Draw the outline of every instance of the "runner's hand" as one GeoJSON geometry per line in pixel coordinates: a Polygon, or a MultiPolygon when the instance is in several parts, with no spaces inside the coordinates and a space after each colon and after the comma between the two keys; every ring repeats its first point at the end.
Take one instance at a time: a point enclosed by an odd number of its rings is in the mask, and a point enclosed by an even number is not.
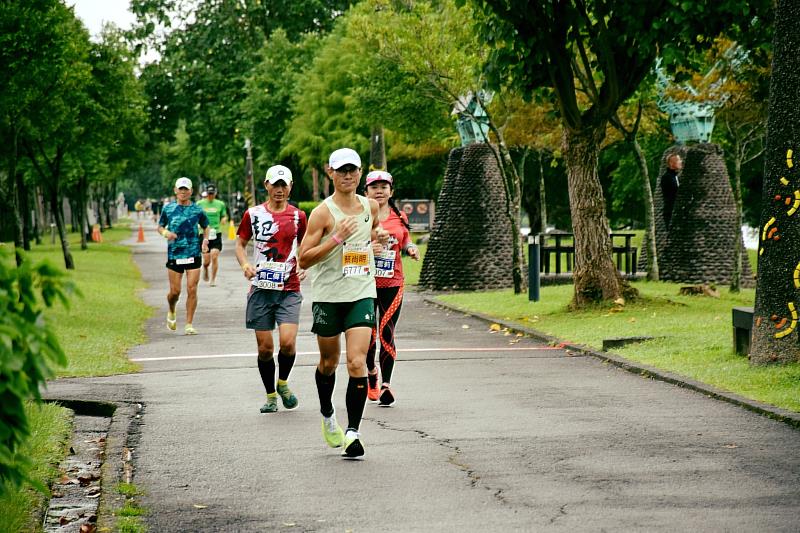
{"type": "Polygon", "coordinates": [[[208,253],[209,251],[209,244],[208,239],[203,239],[201,250],[204,253],[208,253]]]}
{"type": "Polygon", "coordinates": [[[419,261],[420,257],[419,249],[414,245],[412,244],[407,247],[406,252],[409,257],[416,261],[419,261]]]}
{"type": "Polygon", "coordinates": [[[256,268],[248,263],[247,263],[242,267],[243,271],[243,274],[246,279],[251,280],[256,274],[256,268]]]}
{"type": "Polygon", "coordinates": [[[384,251],[384,247],[381,243],[376,240],[374,240],[370,242],[374,255],[378,255],[384,251]]]}
{"type": "Polygon", "coordinates": [[[341,240],[345,240],[349,237],[356,231],[357,227],[357,217],[352,216],[344,219],[338,223],[334,229],[334,234],[338,236],[341,240]]]}
{"type": "Polygon", "coordinates": [[[299,281],[303,281],[307,276],[307,271],[304,269],[297,268],[297,276],[299,280],[299,281]]]}
{"type": "Polygon", "coordinates": [[[375,239],[383,245],[387,245],[390,236],[389,232],[379,226],[375,230],[375,239]]]}

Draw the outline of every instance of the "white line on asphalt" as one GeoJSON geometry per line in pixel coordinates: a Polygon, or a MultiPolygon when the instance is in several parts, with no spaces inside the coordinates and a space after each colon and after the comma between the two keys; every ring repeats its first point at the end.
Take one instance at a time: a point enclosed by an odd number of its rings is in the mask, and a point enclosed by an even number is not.
{"type": "MultiPolygon", "coordinates": [[[[515,351],[535,351],[558,350],[564,348],[556,346],[539,346],[537,347],[498,347],[476,348],[414,348],[398,350],[398,353],[423,352],[482,352],[515,351]]],[[[154,357],[134,358],[130,360],[136,362],[203,359],[255,357],[257,353],[238,353],[234,354],[198,355],[161,357],[154,357]]],[[[319,355],[318,351],[310,351],[308,352],[299,352],[295,355],[303,356],[308,355],[319,355]]],[[[346,354],[343,350],[342,355],[346,354]]]]}

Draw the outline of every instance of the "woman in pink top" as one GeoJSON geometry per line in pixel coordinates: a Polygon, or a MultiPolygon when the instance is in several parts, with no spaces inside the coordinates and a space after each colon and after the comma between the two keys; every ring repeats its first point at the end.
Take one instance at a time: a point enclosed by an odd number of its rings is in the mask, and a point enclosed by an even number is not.
{"type": "Polygon", "coordinates": [[[367,358],[368,376],[368,398],[373,401],[379,400],[381,406],[389,406],[394,403],[395,397],[390,384],[396,353],[394,337],[395,326],[398,320],[402,303],[404,279],[401,257],[402,251],[415,260],[419,260],[419,250],[410,242],[409,227],[406,215],[398,210],[393,199],[393,176],[385,171],[371,171],[366,178],[366,196],[377,201],[379,208],[378,219],[382,228],[390,234],[389,241],[381,253],[375,255],[377,296],[375,303],[378,327],[373,330],[367,358]],[[379,342],[380,346],[379,354],[381,386],[378,390],[378,370],[375,364],[375,352],[379,342]]]}

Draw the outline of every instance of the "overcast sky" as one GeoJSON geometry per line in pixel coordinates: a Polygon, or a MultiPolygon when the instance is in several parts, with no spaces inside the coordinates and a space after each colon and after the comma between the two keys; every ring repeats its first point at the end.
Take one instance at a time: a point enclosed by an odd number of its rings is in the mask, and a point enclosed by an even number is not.
{"type": "Polygon", "coordinates": [[[66,5],[74,5],[76,14],[84,23],[93,37],[99,34],[104,23],[108,22],[112,22],[121,28],[126,29],[134,22],[135,18],[133,14],[128,10],[129,6],[129,0],[66,0],[66,5]]]}

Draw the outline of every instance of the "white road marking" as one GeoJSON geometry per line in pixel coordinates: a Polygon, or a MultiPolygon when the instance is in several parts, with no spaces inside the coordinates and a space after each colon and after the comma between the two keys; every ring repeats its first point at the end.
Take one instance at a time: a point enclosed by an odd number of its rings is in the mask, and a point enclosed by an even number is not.
{"type": "MultiPolygon", "coordinates": [[[[476,348],[457,347],[449,348],[416,348],[402,349],[398,350],[398,354],[417,352],[490,352],[513,351],[536,351],[559,350],[564,348],[556,346],[538,346],[534,347],[498,347],[476,348]]],[[[135,362],[156,361],[189,360],[223,358],[233,358],[254,357],[258,354],[254,353],[215,354],[213,355],[198,355],[134,358],[130,360],[135,362]]],[[[295,355],[301,356],[312,355],[319,355],[319,351],[309,351],[307,352],[299,352],[295,355]]],[[[346,354],[343,350],[342,355],[346,354]]]]}

